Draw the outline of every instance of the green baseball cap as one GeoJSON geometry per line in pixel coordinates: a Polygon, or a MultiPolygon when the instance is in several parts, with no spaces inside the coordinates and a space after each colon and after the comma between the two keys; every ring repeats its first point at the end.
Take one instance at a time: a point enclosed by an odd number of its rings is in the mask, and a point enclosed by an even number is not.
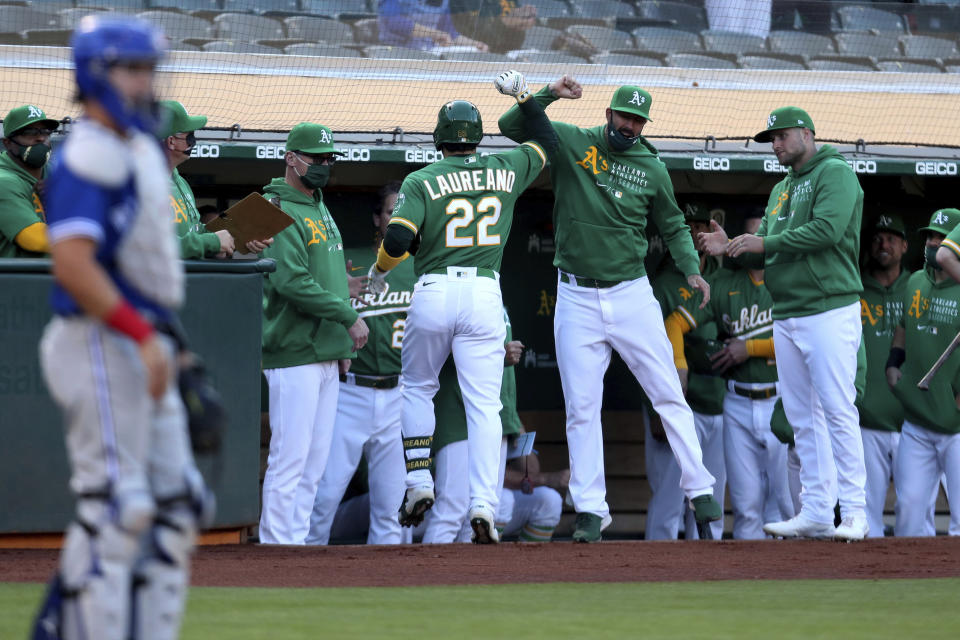
{"type": "Polygon", "coordinates": [[[685,221],[690,222],[710,222],[711,218],[710,211],[704,203],[700,202],[689,202],[684,207],[684,213],[685,221]]]}
{"type": "Polygon", "coordinates": [[[797,107],[789,106],[776,109],[770,113],[767,119],[767,125],[766,129],[755,135],[753,139],[757,142],[769,142],[771,139],[771,132],[784,129],[799,127],[809,129],[815,133],[813,121],[805,111],[797,107]]]}
{"type": "Polygon", "coordinates": [[[892,232],[906,239],[906,234],[904,222],[898,214],[892,213],[885,213],[878,216],[873,227],[874,232],[883,231],[892,232]]]}
{"type": "Polygon", "coordinates": [[[288,135],[286,142],[286,151],[299,151],[314,154],[324,154],[331,153],[343,155],[343,153],[335,150],[332,132],[327,126],[306,122],[301,122],[293,127],[288,135]]]}
{"type": "Polygon", "coordinates": [[[652,97],[647,91],[639,87],[630,85],[625,85],[616,90],[611,100],[610,108],[616,111],[631,113],[642,117],[651,122],[649,111],[652,104],[652,97]]]}
{"type": "Polygon", "coordinates": [[[189,116],[183,104],[178,101],[172,100],[160,101],[161,114],[164,125],[160,128],[160,138],[163,139],[178,133],[189,133],[203,128],[207,122],[207,117],[199,115],[195,116],[189,116]]]}
{"type": "Polygon", "coordinates": [[[937,211],[932,214],[928,225],[918,230],[920,232],[934,232],[947,235],[960,223],[960,210],[952,208],[945,208],[937,211]]]}
{"type": "Polygon", "coordinates": [[[59,121],[47,117],[43,110],[33,105],[24,105],[13,109],[5,117],[3,123],[3,135],[8,138],[13,135],[18,131],[31,125],[39,123],[44,127],[53,130],[59,128],[59,121]]]}

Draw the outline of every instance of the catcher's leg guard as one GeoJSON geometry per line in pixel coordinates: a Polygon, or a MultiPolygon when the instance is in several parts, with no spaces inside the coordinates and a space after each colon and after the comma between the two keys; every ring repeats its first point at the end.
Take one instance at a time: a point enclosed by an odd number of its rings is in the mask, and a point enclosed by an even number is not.
{"type": "Polygon", "coordinates": [[[60,574],[56,573],[49,584],[46,595],[36,618],[31,636],[32,640],[62,640],[63,590],[60,574]]]}

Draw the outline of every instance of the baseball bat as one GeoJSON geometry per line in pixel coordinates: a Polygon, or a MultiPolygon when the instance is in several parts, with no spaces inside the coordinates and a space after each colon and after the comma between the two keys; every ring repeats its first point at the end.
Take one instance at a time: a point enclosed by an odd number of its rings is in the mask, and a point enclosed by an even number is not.
{"type": "Polygon", "coordinates": [[[917,387],[922,390],[928,390],[930,382],[935,375],[960,344],[960,333],[958,333],[930,369],[917,384],[917,387]]]}

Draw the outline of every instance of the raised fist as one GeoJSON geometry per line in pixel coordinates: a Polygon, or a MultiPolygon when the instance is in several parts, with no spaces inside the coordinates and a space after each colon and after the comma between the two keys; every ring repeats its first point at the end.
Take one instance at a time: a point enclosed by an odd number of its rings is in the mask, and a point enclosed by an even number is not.
{"type": "Polygon", "coordinates": [[[387,286],[385,281],[386,277],[386,272],[381,272],[374,263],[369,269],[368,274],[367,290],[374,295],[379,295],[385,291],[387,286]]]}
{"type": "Polygon", "coordinates": [[[529,94],[524,76],[519,72],[515,70],[509,70],[497,76],[494,82],[495,86],[500,93],[512,96],[520,100],[529,94]]]}

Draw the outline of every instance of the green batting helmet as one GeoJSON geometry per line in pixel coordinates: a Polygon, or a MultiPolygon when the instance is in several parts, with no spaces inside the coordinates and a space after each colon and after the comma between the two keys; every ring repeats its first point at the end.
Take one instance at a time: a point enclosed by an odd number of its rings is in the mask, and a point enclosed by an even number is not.
{"type": "Polygon", "coordinates": [[[468,101],[456,100],[447,103],[441,107],[433,134],[434,143],[438,149],[443,144],[479,144],[483,136],[483,129],[481,117],[478,108],[468,101]]]}

